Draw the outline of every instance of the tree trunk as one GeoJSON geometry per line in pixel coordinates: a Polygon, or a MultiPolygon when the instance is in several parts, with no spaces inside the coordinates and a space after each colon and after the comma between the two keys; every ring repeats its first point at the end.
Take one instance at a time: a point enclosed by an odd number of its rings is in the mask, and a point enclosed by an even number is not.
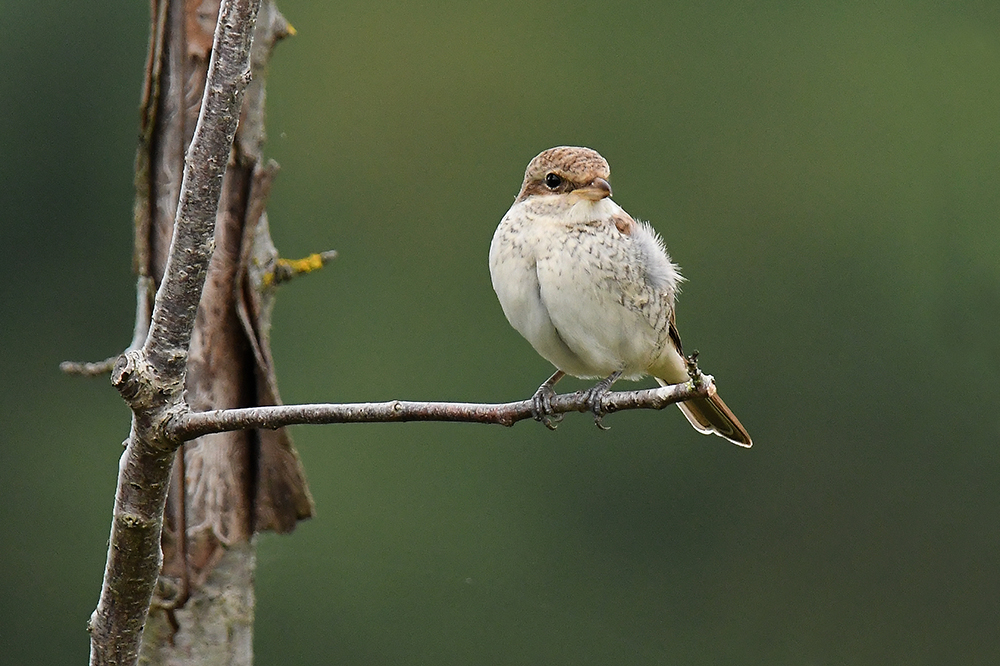
{"type": "MultiPolygon", "coordinates": [[[[254,534],[259,530],[291,531],[298,520],[311,516],[312,505],[299,460],[285,430],[245,431],[210,434],[185,444],[175,462],[162,533],[163,566],[144,633],[140,662],[152,664],[249,664],[252,660],[254,534]]],[[[279,404],[268,339],[273,288],[263,276],[273,270],[278,256],[270,240],[264,206],[277,165],[262,163],[265,69],[273,46],[292,29],[270,1],[262,2],[252,52],[252,82],[246,92],[239,127],[225,175],[215,232],[215,249],[196,319],[185,382],[186,399],[194,411],[279,404]]],[[[187,149],[198,118],[220,1],[153,0],[150,48],[142,109],[142,132],[136,164],[136,271],[158,287],[166,265],[187,149]]]]}
{"type": "Polygon", "coordinates": [[[204,665],[225,665],[240,666],[252,664],[252,648],[254,609],[253,575],[254,571],[255,547],[251,541],[227,549],[202,583],[193,590],[191,596],[182,607],[173,611],[174,625],[166,612],[152,609],[144,629],[139,664],[171,666],[204,665]]]}

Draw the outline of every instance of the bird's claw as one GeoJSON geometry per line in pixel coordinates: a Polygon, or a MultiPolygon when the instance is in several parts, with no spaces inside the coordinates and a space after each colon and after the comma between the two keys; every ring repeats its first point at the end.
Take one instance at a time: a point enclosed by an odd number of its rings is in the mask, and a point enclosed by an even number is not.
{"type": "Polygon", "coordinates": [[[532,397],[532,414],[535,420],[540,422],[551,430],[556,430],[558,423],[563,419],[563,414],[554,414],[551,404],[551,398],[556,394],[551,386],[546,383],[540,386],[532,397]]]}
{"type": "Polygon", "coordinates": [[[612,384],[623,374],[619,371],[614,373],[583,393],[584,400],[588,408],[595,415],[595,425],[602,430],[608,430],[611,428],[603,424],[603,418],[607,411],[604,405],[604,399],[609,392],[612,384]]]}
{"type": "Polygon", "coordinates": [[[588,408],[594,415],[594,421],[596,426],[603,431],[611,429],[603,424],[603,417],[606,412],[603,402],[603,398],[608,392],[608,387],[602,386],[603,382],[584,392],[583,396],[584,401],[588,408]]]}
{"type": "Polygon", "coordinates": [[[555,430],[558,423],[563,419],[563,414],[554,414],[551,401],[555,394],[553,387],[565,374],[562,370],[558,370],[538,387],[531,400],[531,412],[535,420],[540,422],[551,430],[555,430]]]}

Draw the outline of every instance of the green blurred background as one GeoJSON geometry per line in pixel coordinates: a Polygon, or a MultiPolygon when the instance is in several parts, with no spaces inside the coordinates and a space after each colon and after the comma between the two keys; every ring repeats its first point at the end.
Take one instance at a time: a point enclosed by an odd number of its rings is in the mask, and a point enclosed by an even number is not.
{"type": "MultiPolygon", "coordinates": [[[[256,649],[260,664],[779,664],[1000,664],[1000,438],[998,384],[1000,373],[1000,4],[990,1],[776,2],[323,3],[285,0],[279,5],[300,34],[280,46],[270,68],[267,153],[283,165],[270,205],[273,236],[286,257],[334,247],[342,254],[328,269],[283,288],[275,315],[274,350],[287,402],[422,399],[500,401],[527,397],[551,370],[507,324],[490,288],[486,256],[493,229],[517,192],[525,165],[539,150],[564,143],[593,146],[610,159],[616,200],[634,215],[653,221],[689,280],[680,299],[679,330],[756,440],[750,452],[695,433],[676,410],[613,414],[609,433],[571,415],[555,434],[530,421],[511,429],[450,423],[296,428],[294,432],[319,510],[291,536],[260,539],[256,649]]],[[[146,3],[3,1],[0,5],[0,304],[0,406],[0,653],[4,664],[83,663],[87,653],[86,621],[98,598],[126,410],[107,381],[63,377],[58,361],[100,359],[126,346],[132,329],[131,174],[148,19],[146,3]]]]}

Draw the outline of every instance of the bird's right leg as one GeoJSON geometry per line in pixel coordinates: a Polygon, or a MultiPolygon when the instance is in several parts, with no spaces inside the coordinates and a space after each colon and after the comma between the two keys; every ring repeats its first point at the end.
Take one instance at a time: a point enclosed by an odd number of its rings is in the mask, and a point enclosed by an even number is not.
{"type": "Polygon", "coordinates": [[[555,394],[553,386],[566,375],[563,371],[558,370],[541,384],[532,397],[532,414],[535,420],[539,421],[551,430],[555,430],[558,424],[563,418],[563,414],[552,414],[551,399],[555,394]]]}

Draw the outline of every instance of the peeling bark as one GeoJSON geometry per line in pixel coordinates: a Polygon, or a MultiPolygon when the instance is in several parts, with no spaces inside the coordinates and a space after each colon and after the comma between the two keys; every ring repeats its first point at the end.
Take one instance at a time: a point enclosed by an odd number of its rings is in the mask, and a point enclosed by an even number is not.
{"type": "Polygon", "coordinates": [[[138,273],[136,341],[115,363],[111,379],[133,411],[132,429],[121,461],[104,587],[90,624],[93,664],[135,664],[143,625],[151,600],[154,614],[142,650],[144,663],[250,663],[252,655],[254,532],[266,529],[288,532],[313,510],[299,460],[285,431],[215,433],[184,445],[164,429],[172,416],[191,410],[279,405],[267,337],[270,312],[267,293],[252,293],[252,272],[246,265],[256,246],[271,246],[263,208],[276,165],[262,166],[264,74],[272,47],[291,28],[268,0],[258,15],[260,0],[224,0],[205,1],[153,0],[151,35],[136,165],[135,266],[138,273]],[[211,645],[216,657],[206,662],[191,651],[194,645],[211,645]],[[255,24],[258,30],[252,56],[250,49],[255,24]]]}

